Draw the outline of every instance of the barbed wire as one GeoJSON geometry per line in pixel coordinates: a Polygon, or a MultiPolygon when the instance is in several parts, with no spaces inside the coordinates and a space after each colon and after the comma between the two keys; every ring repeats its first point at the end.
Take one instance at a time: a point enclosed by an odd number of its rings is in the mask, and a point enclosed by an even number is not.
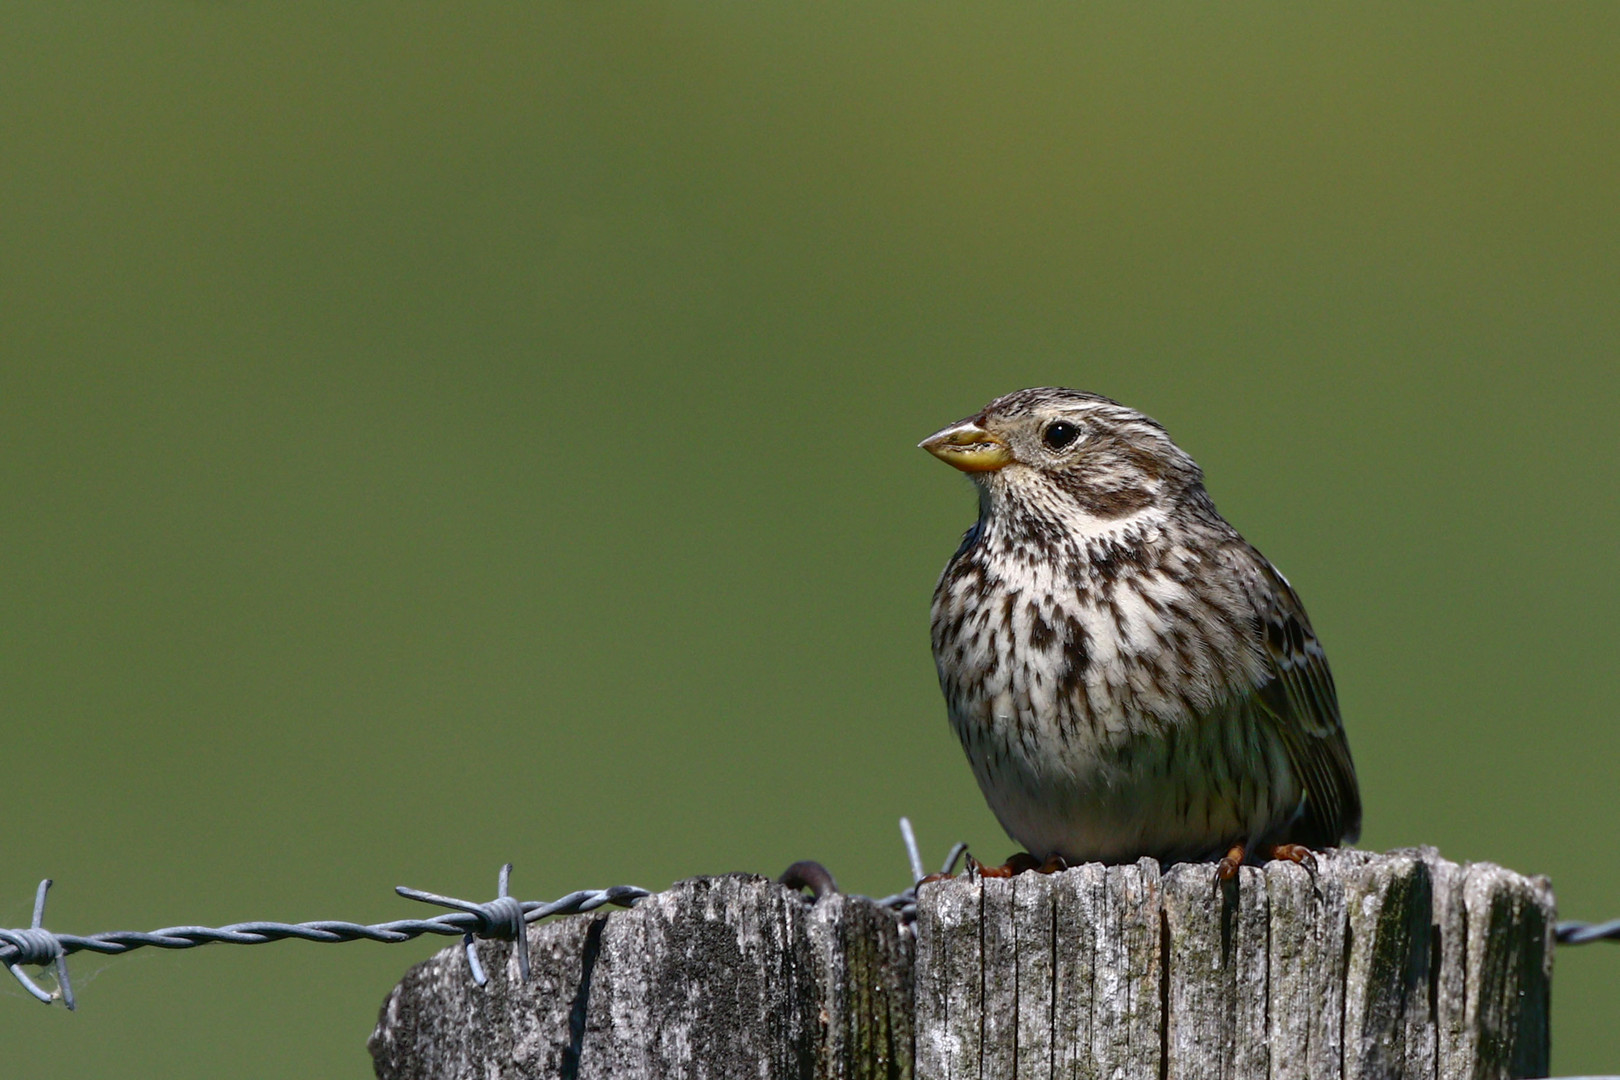
{"type": "Polygon", "coordinates": [[[521,972],[528,978],[526,924],[549,916],[584,913],[609,904],[628,908],[651,892],[629,884],[594,890],[578,890],[551,901],[517,901],[508,894],[511,863],[500,870],[496,899],[481,904],[401,886],[395,892],[410,899],[455,909],[453,913],[422,919],[406,919],[370,925],[328,920],[292,924],[261,921],[234,924],[222,927],[176,926],[147,932],[117,931],[84,936],[54,933],[42,927],[45,899],[53,881],[45,879],[38,887],[31,926],[26,929],[0,929],[0,961],[32,996],[48,1005],[57,997],[41,988],[22,969],[22,965],[55,967],[61,998],[69,1010],[76,1008],[65,957],[83,951],[113,956],[145,947],[179,950],[214,944],[252,945],[294,939],[323,943],[338,943],[362,940],[396,943],[427,935],[462,936],[472,976],[480,987],[488,982],[473,947],[476,938],[517,941],[521,972]]]}
{"type": "MultiPolygon", "coordinates": [[[[507,863],[499,871],[496,899],[479,903],[401,886],[394,891],[407,899],[454,909],[452,913],[421,919],[408,919],[368,925],[330,920],[296,923],[257,921],[219,927],[175,926],[146,932],[116,931],[83,936],[53,932],[43,927],[46,898],[53,879],[39,882],[30,926],[22,929],[0,929],[0,962],[37,1000],[49,1004],[59,996],[69,1011],[77,1008],[65,958],[80,951],[116,956],[143,947],[179,950],[214,944],[252,945],[294,939],[326,944],[366,940],[397,944],[426,935],[461,936],[471,975],[478,987],[488,982],[474,946],[477,939],[515,941],[523,980],[530,975],[526,924],[552,916],[585,913],[607,905],[630,907],[653,893],[639,886],[619,885],[604,889],[578,890],[551,901],[519,901],[508,894],[512,864],[507,863]],[[46,992],[23,970],[23,966],[54,967],[59,993],[46,992]]],[[[902,892],[872,901],[909,923],[916,918],[916,883],[922,879],[921,861],[909,820],[900,821],[913,871],[913,885],[902,892]]],[[[951,851],[942,873],[950,873],[967,846],[959,843],[951,851]]],[[[837,891],[831,877],[819,864],[794,864],[818,868],[830,890],[837,891]]]]}
{"type": "MultiPolygon", "coordinates": [[[[0,962],[37,1000],[49,1004],[59,996],[69,1010],[77,1008],[65,959],[81,951],[114,956],[145,947],[178,950],[213,944],[251,945],[294,939],[327,944],[366,940],[397,944],[426,935],[461,936],[472,979],[480,988],[488,982],[474,947],[477,939],[515,941],[522,979],[530,978],[526,924],[556,915],[582,914],[609,905],[629,908],[653,893],[631,884],[575,891],[551,901],[519,901],[508,894],[512,864],[507,863],[499,870],[496,899],[479,903],[401,886],[394,891],[405,898],[454,910],[428,919],[405,919],[370,925],[330,920],[296,923],[257,921],[219,927],[175,926],[146,932],[116,931],[83,936],[56,933],[43,927],[46,898],[53,881],[47,878],[38,885],[30,927],[0,930],[0,962]],[[59,990],[55,995],[36,985],[23,966],[54,967],[59,990]]],[[[913,883],[906,890],[880,898],[858,897],[895,912],[904,925],[916,921],[918,887],[927,877],[911,822],[903,816],[899,822],[913,883]]],[[[1620,918],[1603,923],[1561,922],[1555,926],[1555,940],[1561,945],[1580,945],[1602,940],[1620,941],[1620,918]]],[[[779,880],[793,888],[810,888],[816,898],[838,889],[830,873],[817,862],[795,863],[779,880]]],[[[938,875],[949,876],[968,849],[960,841],[951,848],[938,875]]]]}
{"type": "Polygon", "coordinates": [[[1561,921],[1555,925],[1555,942],[1564,945],[1581,945],[1603,940],[1620,941],[1620,918],[1602,923],[1589,923],[1574,921],[1561,921]]]}

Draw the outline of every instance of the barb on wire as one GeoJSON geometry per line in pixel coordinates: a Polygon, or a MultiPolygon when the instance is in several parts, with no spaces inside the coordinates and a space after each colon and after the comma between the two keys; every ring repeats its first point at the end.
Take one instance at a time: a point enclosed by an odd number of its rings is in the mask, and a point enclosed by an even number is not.
{"type": "Polygon", "coordinates": [[[913,887],[926,876],[919,848],[912,825],[908,817],[901,816],[900,821],[900,827],[904,844],[906,848],[912,873],[913,887]]]}
{"type": "MultiPolygon", "coordinates": [[[[177,926],[147,932],[117,931],[84,936],[55,933],[43,927],[45,901],[53,881],[46,879],[38,885],[30,927],[0,930],[0,962],[34,998],[48,1004],[59,996],[70,1011],[76,1006],[65,957],[82,950],[113,956],[144,947],[187,949],[209,944],[259,944],[290,939],[327,943],[369,940],[390,943],[407,941],[428,934],[462,937],[470,973],[477,986],[486,986],[488,978],[476,954],[477,939],[515,941],[522,979],[531,977],[525,925],[550,916],[585,913],[609,905],[631,907],[651,892],[629,884],[594,890],[578,890],[551,901],[519,901],[509,894],[511,863],[499,870],[496,899],[480,903],[401,886],[395,890],[403,897],[453,910],[427,919],[408,919],[368,925],[333,920],[301,923],[247,922],[217,928],[177,926]],[[59,993],[46,992],[21,968],[54,966],[59,993]]],[[[876,905],[895,912],[904,926],[917,918],[917,889],[927,878],[912,822],[902,816],[899,823],[913,883],[905,890],[873,901],[876,905]]],[[[1554,930],[1558,944],[1577,945],[1601,940],[1620,941],[1620,918],[1603,923],[1560,922],[1554,930]]],[[[812,888],[818,898],[838,890],[829,873],[817,863],[796,863],[785,878],[799,871],[792,885],[812,888]]],[[[951,848],[939,874],[952,875],[968,847],[959,842],[951,848]]]]}
{"type": "Polygon", "coordinates": [[[481,904],[401,887],[397,890],[402,896],[456,909],[450,913],[423,919],[398,920],[370,926],[337,920],[300,923],[248,922],[217,928],[178,926],[147,932],[117,931],[84,936],[54,933],[42,927],[44,903],[51,879],[40,883],[30,929],[0,929],[0,964],[4,965],[34,997],[48,1005],[55,997],[35,984],[18,965],[55,965],[62,998],[69,1010],[76,1007],[64,958],[81,950],[113,956],[144,947],[186,949],[209,944],[259,944],[290,939],[327,943],[369,940],[395,944],[429,934],[463,937],[475,983],[483,987],[487,980],[472,945],[477,938],[517,941],[523,978],[528,978],[527,942],[522,926],[551,915],[584,913],[609,904],[628,908],[651,892],[629,884],[596,890],[578,890],[552,901],[517,901],[508,894],[511,863],[500,871],[497,899],[481,904]]]}
{"type": "Polygon", "coordinates": [[[1555,926],[1555,939],[1558,944],[1571,945],[1585,944],[1603,940],[1620,942],[1620,918],[1596,924],[1573,921],[1562,921],[1555,926]]]}
{"type": "Polygon", "coordinates": [[[48,1005],[54,998],[40,987],[19,967],[24,964],[43,966],[54,963],[62,996],[67,1009],[71,1011],[76,1008],[65,960],[65,950],[58,937],[42,927],[45,901],[53,880],[44,878],[38,886],[30,927],[25,930],[0,930],[0,959],[11,973],[32,996],[48,1005]]]}
{"type": "Polygon", "coordinates": [[[478,923],[464,934],[463,943],[470,970],[476,985],[483,987],[488,981],[477,956],[475,940],[481,938],[516,941],[522,979],[526,982],[530,979],[529,955],[523,904],[509,896],[509,879],[513,864],[505,863],[499,872],[497,898],[487,903],[475,903],[401,886],[396,887],[396,892],[404,897],[469,913],[477,917],[478,923]]]}
{"type": "MultiPolygon", "coordinates": [[[[901,816],[899,824],[913,880],[911,886],[901,892],[872,900],[877,906],[896,911],[904,925],[916,920],[917,889],[927,876],[913,827],[908,818],[901,816]]],[[[957,864],[968,849],[966,843],[958,842],[950,849],[939,874],[947,876],[953,873],[957,864]]]]}

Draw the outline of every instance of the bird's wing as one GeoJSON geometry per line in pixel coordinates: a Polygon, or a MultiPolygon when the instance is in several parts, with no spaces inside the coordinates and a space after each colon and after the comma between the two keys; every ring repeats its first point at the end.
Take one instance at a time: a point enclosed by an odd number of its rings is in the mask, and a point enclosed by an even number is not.
{"type": "Polygon", "coordinates": [[[1323,650],[1313,632],[1297,595],[1280,572],[1256,552],[1261,584],[1255,599],[1267,656],[1274,677],[1255,692],[1262,706],[1272,717],[1291,764],[1306,793],[1301,815],[1284,839],[1311,847],[1326,847],[1357,839],[1360,831],[1361,808],[1358,784],[1340,715],[1333,679],[1323,650]]]}

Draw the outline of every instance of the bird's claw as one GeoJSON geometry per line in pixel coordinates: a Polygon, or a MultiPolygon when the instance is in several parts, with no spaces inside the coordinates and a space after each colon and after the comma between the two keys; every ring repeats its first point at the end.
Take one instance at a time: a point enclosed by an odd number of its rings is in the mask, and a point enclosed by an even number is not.
{"type": "Polygon", "coordinates": [[[969,857],[970,867],[978,876],[996,878],[1010,878],[1019,874],[1031,871],[1047,874],[1057,873],[1068,869],[1068,863],[1061,855],[1055,854],[1050,855],[1043,861],[1039,861],[1032,855],[1026,852],[1020,852],[1013,855],[1000,867],[990,867],[969,857]]]}
{"type": "Polygon", "coordinates": [[[1236,881],[1240,869],[1246,857],[1246,848],[1242,845],[1233,845],[1226,854],[1216,864],[1213,885],[1214,892],[1218,893],[1224,885],[1236,881]]]}
{"type": "Polygon", "coordinates": [[[1036,869],[1039,865],[1030,854],[1021,852],[1011,856],[1002,866],[988,866],[969,856],[969,867],[977,876],[989,878],[1009,878],[1031,869],[1036,869]]]}
{"type": "Polygon", "coordinates": [[[1290,843],[1274,845],[1268,852],[1270,859],[1288,861],[1300,866],[1306,871],[1314,884],[1317,880],[1318,866],[1314,853],[1304,845],[1290,843]]]}
{"type": "MultiPolygon", "coordinates": [[[[1314,884],[1317,879],[1318,866],[1314,853],[1305,845],[1290,843],[1271,845],[1266,851],[1268,860],[1282,860],[1294,863],[1306,871],[1314,884]]],[[[1214,890],[1219,891],[1221,886],[1236,879],[1247,853],[1244,845],[1234,845],[1215,865],[1214,890]]]]}

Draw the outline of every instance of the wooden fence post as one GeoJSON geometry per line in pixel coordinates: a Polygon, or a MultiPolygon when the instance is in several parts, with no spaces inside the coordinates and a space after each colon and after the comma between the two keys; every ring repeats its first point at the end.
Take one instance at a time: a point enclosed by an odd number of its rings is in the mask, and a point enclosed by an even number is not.
{"type": "Polygon", "coordinates": [[[762,878],[740,875],[685,881],[627,911],[570,917],[530,929],[532,980],[522,982],[509,944],[479,944],[490,984],[473,986],[460,948],[450,948],[412,969],[388,997],[370,1044],[380,1078],[562,1077],[571,1080],[698,1077],[1051,1079],[1055,1077],[1373,1080],[1545,1076],[1554,901],[1548,884],[1489,864],[1457,865],[1419,848],[1380,855],[1348,850],[1322,856],[1316,878],[1287,862],[1242,870],[1238,881],[1218,886],[1209,864],[1082,866],[1060,874],[942,881],[923,888],[912,926],[863,899],[832,895],[816,903],[762,878]]]}

